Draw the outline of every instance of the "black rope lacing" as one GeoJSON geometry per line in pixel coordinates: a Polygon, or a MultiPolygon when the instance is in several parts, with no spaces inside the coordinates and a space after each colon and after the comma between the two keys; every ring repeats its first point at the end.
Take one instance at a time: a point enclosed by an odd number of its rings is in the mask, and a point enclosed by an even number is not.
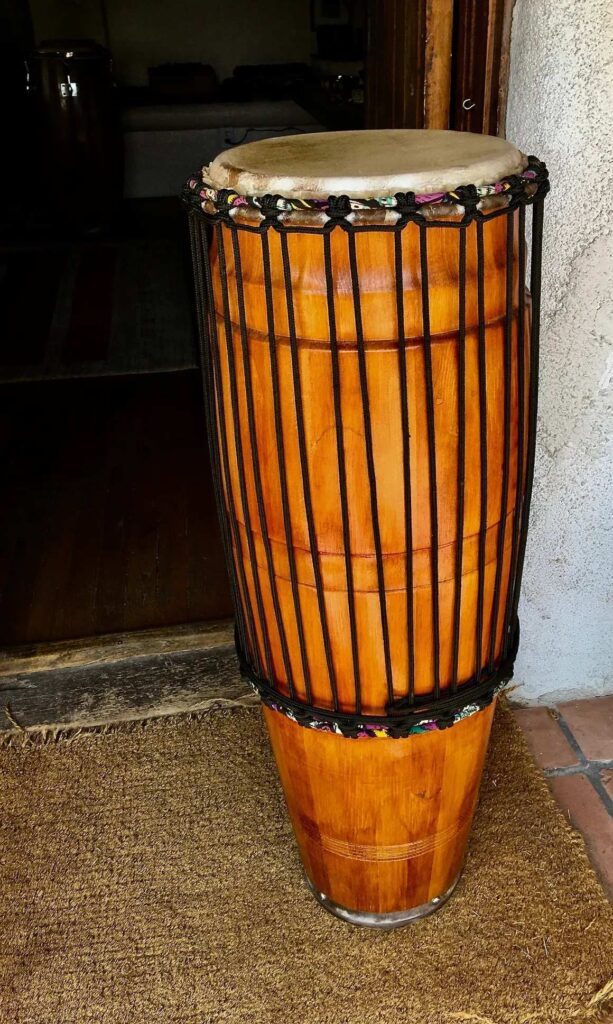
{"type": "MultiPolygon", "coordinates": [[[[338,225],[344,227],[351,225],[355,230],[390,230],[409,222],[441,226],[466,224],[476,219],[490,219],[498,214],[523,206],[530,205],[547,194],[549,187],[548,171],[544,163],[533,156],[529,156],[527,170],[532,176],[511,175],[501,179],[502,191],[480,196],[475,185],[461,186],[447,193],[444,199],[431,203],[417,203],[415,192],[395,193],[396,206],[390,207],[376,200],[352,200],[347,195],[330,196],[317,207],[289,209],[284,207],[292,203],[277,193],[246,199],[247,207],[261,213],[261,224],[241,225],[246,230],[261,231],[273,226],[279,230],[315,231],[319,233],[331,230],[338,225]],[[355,213],[384,213],[389,211],[397,215],[394,224],[351,224],[355,213]],[[314,226],[293,223],[299,215],[321,212],[327,217],[325,223],[314,226]],[[436,213],[448,214],[454,207],[465,209],[461,220],[437,219],[436,213]],[[488,205],[488,199],[505,199],[503,207],[497,210],[479,209],[480,204],[488,205]],[[357,211],[354,207],[355,203],[365,205],[357,211]]],[[[223,188],[216,191],[215,199],[207,200],[205,210],[200,195],[200,175],[193,175],[182,189],[181,198],[189,208],[211,221],[231,221],[238,210],[244,210],[245,206],[234,207],[228,201],[237,195],[233,190],[223,188]]]]}
{"type": "MultiPolygon", "coordinates": [[[[281,196],[270,194],[258,199],[259,225],[236,219],[227,200],[236,194],[228,189],[217,192],[214,213],[204,211],[193,187],[183,191],[191,216],[196,299],[207,401],[207,421],[216,495],[236,617],[236,644],[241,670],[267,705],[281,710],[303,725],[327,727],[348,736],[372,735],[381,728],[389,736],[404,736],[426,724],[445,729],[469,711],[486,707],[512,675],[519,639],[518,607],[534,469],[536,421],[543,202],[550,185],[544,164],[530,156],[531,178],[509,176],[499,209],[481,210],[484,198],[472,184],[453,192],[453,217],[434,219],[431,204],[426,216],[414,193],[396,193],[393,224],[376,217],[353,222],[352,199],[335,195],[326,200],[326,221],[311,225],[279,208],[281,196]],[[339,696],[314,519],[298,355],[289,237],[293,233],[319,234],[323,239],[339,485],[354,692],[353,711],[339,696]],[[401,697],[394,689],[366,365],[355,236],[363,231],[394,232],[394,273],[403,447],[402,460],[406,555],[407,688],[401,697]],[[335,285],[330,233],[339,228],[348,234],[349,267],[354,314],[368,486],[370,494],[387,696],[384,715],[363,714],[359,649],[350,538],[335,303],[335,285]],[[454,563],[453,660],[450,684],[441,685],[440,654],[437,467],[428,273],[428,231],[434,226],[459,228],[457,543],[454,563]],[[431,692],[425,695],[416,691],[414,590],[413,586],[409,398],[406,380],[402,232],[409,223],[418,225],[430,506],[433,665],[431,692]],[[278,466],[290,582],[304,679],[304,696],[297,695],[277,585],[259,468],[239,234],[253,231],[261,235],[269,353],[278,466]],[[287,481],[268,236],[270,228],[279,233],[288,327],[301,482],[315,589],[329,683],[329,700],[313,700],[294,557],[287,481]],[[485,584],[488,495],[488,456],[485,261],[484,224],[507,214],[506,246],[506,310],[504,326],[502,483],[491,611],[486,637],[485,584]],[[466,226],[476,221],[477,350],[479,422],[479,519],[477,567],[475,674],[460,680],[459,652],[464,530],[466,297],[466,226]],[[274,615],[269,623],[265,613],[244,466],[251,465],[255,500],[254,516],[258,523],[274,615]],[[532,309],[528,363],[524,364],[525,302],[525,216],[528,206],[534,206],[530,285],[532,309]],[[506,520],[511,468],[511,387],[517,388],[518,426],[517,503],[508,528],[506,520]],[[205,225],[214,227],[222,308],[216,313],[205,225]],[[286,682],[275,684],[270,626],[275,625],[286,682]],[[511,530],[510,570],[506,593],[501,592],[506,528],[511,530]],[[232,262],[238,324],[231,322],[227,245],[232,262]],[[233,494],[233,458],[245,523],[239,526],[233,494]],[[236,372],[241,369],[247,405],[240,411],[236,372]],[[517,301],[514,296],[514,250],[519,243],[517,301]],[[513,343],[513,320],[516,301],[519,313],[517,340],[513,343]],[[498,628],[502,629],[501,655],[496,659],[498,628]],[[511,210],[519,210],[517,240],[511,210]],[[517,353],[513,386],[512,345],[517,353]],[[229,404],[224,398],[224,375],[228,384],[229,404]],[[244,438],[240,423],[244,416],[248,429],[244,438]],[[235,455],[227,444],[231,431],[235,455]],[[250,565],[251,586],[244,566],[250,565]]],[[[384,206],[370,209],[380,215],[384,206]]]]}

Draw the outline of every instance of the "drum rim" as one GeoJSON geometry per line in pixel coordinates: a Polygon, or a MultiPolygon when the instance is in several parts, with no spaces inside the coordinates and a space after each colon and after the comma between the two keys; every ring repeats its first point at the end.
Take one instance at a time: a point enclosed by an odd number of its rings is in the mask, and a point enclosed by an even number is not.
{"type": "Polygon", "coordinates": [[[300,199],[318,199],[346,193],[359,199],[362,195],[384,196],[397,190],[428,194],[453,190],[460,185],[484,185],[503,177],[521,173],[527,167],[527,157],[513,142],[495,135],[444,129],[420,128],[368,128],[360,131],[310,132],[252,140],[222,151],[214,158],[209,167],[209,179],[214,188],[225,188],[246,195],[269,191],[300,199]]]}
{"type": "Polygon", "coordinates": [[[251,195],[240,195],[232,189],[217,189],[208,178],[208,165],[189,177],[180,196],[189,208],[204,215],[208,219],[230,219],[238,221],[237,215],[253,211],[264,221],[287,223],[293,220],[316,215],[319,220],[350,223],[355,214],[391,214],[396,218],[430,221],[441,215],[448,218],[455,210],[465,210],[461,223],[482,215],[488,203],[504,201],[503,211],[519,205],[531,203],[549,191],[549,178],[546,165],[535,156],[529,156],[527,166],[521,174],[507,176],[492,184],[459,186],[452,191],[422,194],[396,192],[391,195],[360,198],[351,198],[345,195],[314,199],[287,198],[277,194],[251,195]]]}

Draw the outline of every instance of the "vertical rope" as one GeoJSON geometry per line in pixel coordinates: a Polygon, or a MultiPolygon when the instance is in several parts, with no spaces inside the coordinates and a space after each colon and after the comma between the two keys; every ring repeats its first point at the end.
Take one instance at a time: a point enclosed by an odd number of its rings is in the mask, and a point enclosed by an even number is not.
{"type": "Polygon", "coordinates": [[[348,238],[350,270],[355,320],[361,399],[364,427],[364,436],[374,545],[377,575],[378,591],[388,701],[393,703],[394,695],[384,571],[377,493],[376,469],[374,459],[367,372],[356,248],[355,235],[349,232],[348,238]]]}
{"type": "Polygon", "coordinates": [[[234,558],[228,525],[229,521],[235,543],[236,518],[233,513],[231,492],[228,497],[228,516],[225,507],[219,457],[219,438],[215,408],[215,390],[211,360],[212,347],[218,343],[212,294],[205,296],[210,280],[208,241],[205,229],[195,214],[190,214],[189,224],[201,363],[209,455],[219,524],[229,578],[238,638],[243,649],[257,659],[257,647],[251,621],[247,627],[247,620],[251,615],[248,592],[242,576],[240,537],[236,549],[236,563],[234,558]],[[238,583],[237,571],[241,574],[241,588],[238,583]]]}
{"type": "Polygon", "coordinates": [[[325,654],[333,706],[338,707],[336,675],[333,661],[321,571],[313,512],[305,430],[302,390],[295,322],[292,281],[287,234],[281,233],[280,237],[287,309],[296,420],[298,438],[302,486],[312,565],[325,654]]]}
{"type": "Polygon", "coordinates": [[[409,404],[407,378],[406,345],[404,325],[404,290],[402,244],[402,227],[398,227],[394,233],[395,290],[397,323],[402,444],[405,544],[406,562],[405,566],[408,661],[408,699],[410,704],[414,703],[415,691],[415,665],[413,563],[412,501],[411,492],[410,439],[409,404]]]}
{"type": "Polygon", "coordinates": [[[487,528],[488,498],[487,485],[488,442],[487,433],[487,378],[485,314],[484,249],[483,222],[477,219],[476,224],[477,255],[478,346],[479,408],[480,491],[480,517],[478,551],[478,584],[476,638],[476,679],[480,682],[483,666],[483,639],[485,576],[485,563],[487,528]]]}
{"type": "Polygon", "coordinates": [[[492,612],[488,666],[489,672],[493,670],[496,652],[496,638],[500,605],[505,541],[510,468],[511,390],[511,354],[513,311],[513,245],[514,223],[513,216],[509,215],[506,220],[507,234],[506,261],[506,308],[504,328],[504,388],[503,455],[501,498],[497,543],[497,557],[492,612]]]}
{"type": "MultiPolygon", "coordinates": [[[[270,249],[268,231],[261,235],[270,362],[278,466],[286,547],[288,556],[290,580],[305,687],[306,700],[310,703],[312,698],[311,685],[298,585],[286,472],[285,448],[280,397],[279,374],[276,348],[277,344],[275,332],[274,307],[271,276],[270,249]]],[[[293,681],[290,681],[290,696],[295,697],[293,681]]]]}
{"type": "MultiPolygon", "coordinates": [[[[245,318],[243,286],[240,246],[236,245],[234,249],[235,276],[237,285],[243,371],[251,455],[251,465],[256,497],[261,538],[263,543],[274,614],[281,647],[283,664],[291,694],[294,689],[286,638],[279,604],[273,558],[266,517],[260,467],[249,348],[245,318]]],[[[231,228],[233,242],[237,239],[236,228],[233,224],[231,228]]],[[[222,274],[225,274],[225,254],[222,274]]],[[[271,672],[270,680],[274,682],[274,676],[271,672]]],[[[254,570],[258,569],[254,558],[254,570]]]]}
{"type": "Polygon", "coordinates": [[[330,232],[323,235],[324,262],[326,285],[333,391],[340,498],[347,594],[350,625],[350,635],[356,694],[356,712],[361,713],[361,686],[357,634],[350,534],[348,512],[348,500],[341,402],[341,387],[334,301],[334,283],[332,266],[330,232]]]}
{"type": "Polygon", "coordinates": [[[517,392],[518,414],[517,449],[518,449],[515,500],[510,571],[504,625],[503,656],[507,653],[512,642],[515,628],[515,623],[512,615],[516,580],[518,569],[517,561],[518,557],[523,515],[524,494],[525,428],[525,331],[524,327],[525,313],[525,207],[519,207],[518,295],[518,319],[516,333],[517,392]]]}
{"type": "Polygon", "coordinates": [[[439,618],[438,513],[435,422],[429,299],[429,288],[426,226],[420,223],[420,258],[424,361],[426,385],[426,403],[428,442],[431,547],[430,551],[431,563],[432,617],[433,625],[434,695],[437,699],[440,694],[440,631],[439,618]]]}
{"type": "Polygon", "coordinates": [[[465,467],[466,453],[466,405],[465,382],[466,340],[466,227],[461,227],[459,237],[459,279],[458,312],[458,431],[456,547],[454,595],[454,626],[453,631],[452,692],[457,691],[460,640],[464,528],[465,467]]]}
{"type": "MultiPolygon", "coordinates": [[[[245,463],[240,422],[232,328],[229,317],[228,298],[228,280],[221,224],[216,225],[219,264],[224,300],[224,318],[230,339],[227,350],[233,428],[239,487],[245,523],[244,523],[259,620],[263,641],[266,671],[269,681],[274,682],[273,663],[264,607],[249,507],[245,474],[245,463]]],[[[236,253],[234,259],[241,342],[247,344],[246,329],[242,299],[242,281],[236,262],[236,253]]],[[[235,229],[230,226],[232,245],[238,247],[238,240],[235,229]]],[[[222,426],[222,436],[226,435],[222,426]]]]}
{"type": "MultiPolygon", "coordinates": [[[[333,261],[332,230],[340,225],[347,234],[366,465],[388,704],[394,711],[446,698],[441,689],[441,594],[439,578],[439,489],[443,482],[437,436],[438,363],[433,345],[430,300],[428,229],[434,226],[411,212],[402,214],[400,226],[354,226],[338,206],[327,229],[293,228],[276,220],[265,213],[260,235],[268,358],[276,450],[269,471],[280,496],[291,596],[281,612],[273,541],[267,528],[266,482],[259,451],[257,388],[245,301],[238,230],[244,226],[226,216],[213,220],[217,253],[210,264],[203,229],[196,215],[189,218],[211,469],[236,618],[237,644],[253,680],[295,710],[313,708],[310,622],[304,616],[304,596],[300,588],[288,458],[295,420],[302,490],[318,613],[313,618],[321,632],[329,681],[333,723],[363,714],[349,500],[354,486],[342,412],[349,396],[343,379],[336,319],[336,297],[341,286],[333,261]],[[341,525],[356,709],[341,710],[314,511],[303,391],[305,367],[296,330],[289,234],[298,231],[322,236],[341,525]],[[373,378],[369,376],[356,233],[392,230],[402,452],[408,690],[394,700],[393,661],[381,517],[382,513],[371,405],[373,378]],[[419,233],[419,264],[422,316],[429,517],[433,678],[429,695],[416,695],[414,572],[410,417],[402,231],[410,222],[419,233]],[[293,397],[284,405],[284,364],[277,336],[279,311],[273,274],[276,254],[267,230],[278,229],[288,328],[293,397]],[[289,697],[280,692],[274,661],[278,656],[276,626],[289,697]],[[297,693],[292,671],[300,659],[305,694],[297,693]],[[299,653],[288,644],[288,626],[299,643],[299,653]],[[256,517],[262,537],[262,553],[254,526],[256,517]],[[258,567],[257,556],[264,553],[266,569],[258,567]],[[213,271],[220,276],[213,289],[213,271]],[[233,258],[226,255],[231,240],[233,258]]],[[[485,688],[511,670],[535,463],[543,203],[547,183],[533,204],[532,278],[532,323],[526,339],[526,296],[525,207],[514,192],[506,216],[505,316],[502,360],[503,406],[500,508],[495,542],[496,561],[487,577],[488,528],[488,412],[493,413],[494,396],[488,392],[488,364],[484,217],[475,211],[477,278],[477,355],[480,474],[475,672],[470,683],[485,688]],[[517,300],[515,294],[514,236],[517,217],[519,243],[517,300]],[[515,498],[509,525],[506,517],[513,482],[515,498]],[[505,548],[509,548],[509,581],[505,588],[505,548]],[[511,474],[516,440],[518,453],[517,471],[511,474]],[[502,631],[502,649],[497,652],[497,635],[502,631]]],[[[458,226],[457,442],[451,693],[460,704],[462,620],[466,506],[467,434],[467,230],[473,221],[469,216],[458,226]]]]}
{"type": "Polygon", "coordinates": [[[524,504],[518,558],[518,566],[513,605],[512,621],[516,621],[522,579],[534,475],[536,439],[536,429],[538,413],[538,386],[541,285],[542,241],[543,227],[543,197],[533,204],[531,267],[531,277],[530,290],[532,303],[529,369],[528,445],[524,504]]]}

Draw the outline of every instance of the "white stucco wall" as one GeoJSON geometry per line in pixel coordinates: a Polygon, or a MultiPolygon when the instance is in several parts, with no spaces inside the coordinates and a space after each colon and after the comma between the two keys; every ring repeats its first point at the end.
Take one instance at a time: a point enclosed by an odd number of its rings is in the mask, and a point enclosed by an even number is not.
{"type": "Polygon", "coordinates": [[[539,429],[534,493],[520,613],[522,636],[515,677],[520,686],[513,696],[525,702],[543,702],[613,692],[613,70],[613,13],[609,0],[517,0],[513,20],[507,136],[525,152],[540,156],[549,166],[553,189],[546,202],[543,272],[539,429]]]}

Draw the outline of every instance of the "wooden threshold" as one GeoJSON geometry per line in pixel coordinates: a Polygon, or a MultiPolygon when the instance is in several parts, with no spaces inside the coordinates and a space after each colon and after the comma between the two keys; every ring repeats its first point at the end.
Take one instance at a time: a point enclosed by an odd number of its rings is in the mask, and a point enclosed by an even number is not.
{"type": "Polygon", "coordinates": [[[202,711],[214,706],[257,705],[258,700],[241,677],[233,646],[226,645],[203,651],[194,651],[129,659],[113,663],[59,669],[27,675],[5,677],[0,683],[0,734],[100,727],[181,713],[202,711]]]}
{"type": "Polygon", "coordinates": [[[234,625],[232,619],[193,625],[120,634],[82,640],[18,648],[4,652],[0,657],[0,733],[55,732],[70,729],[101,727],[181,713],[202,711],[214,706],[250,706],[259,702],[240,674],[234,647],[234,625]]]}
{"type": "Polygon", "coordinates": [[[25,673],[29,674],[46,671],[105,664],[142,657],[150,657],[212,648],[234,643],[234,623],[232,619],[220,620],[162,628],[110,634],[103,636],[73,640],[12,647],[0,652],[0,678],[25,673]]]}

